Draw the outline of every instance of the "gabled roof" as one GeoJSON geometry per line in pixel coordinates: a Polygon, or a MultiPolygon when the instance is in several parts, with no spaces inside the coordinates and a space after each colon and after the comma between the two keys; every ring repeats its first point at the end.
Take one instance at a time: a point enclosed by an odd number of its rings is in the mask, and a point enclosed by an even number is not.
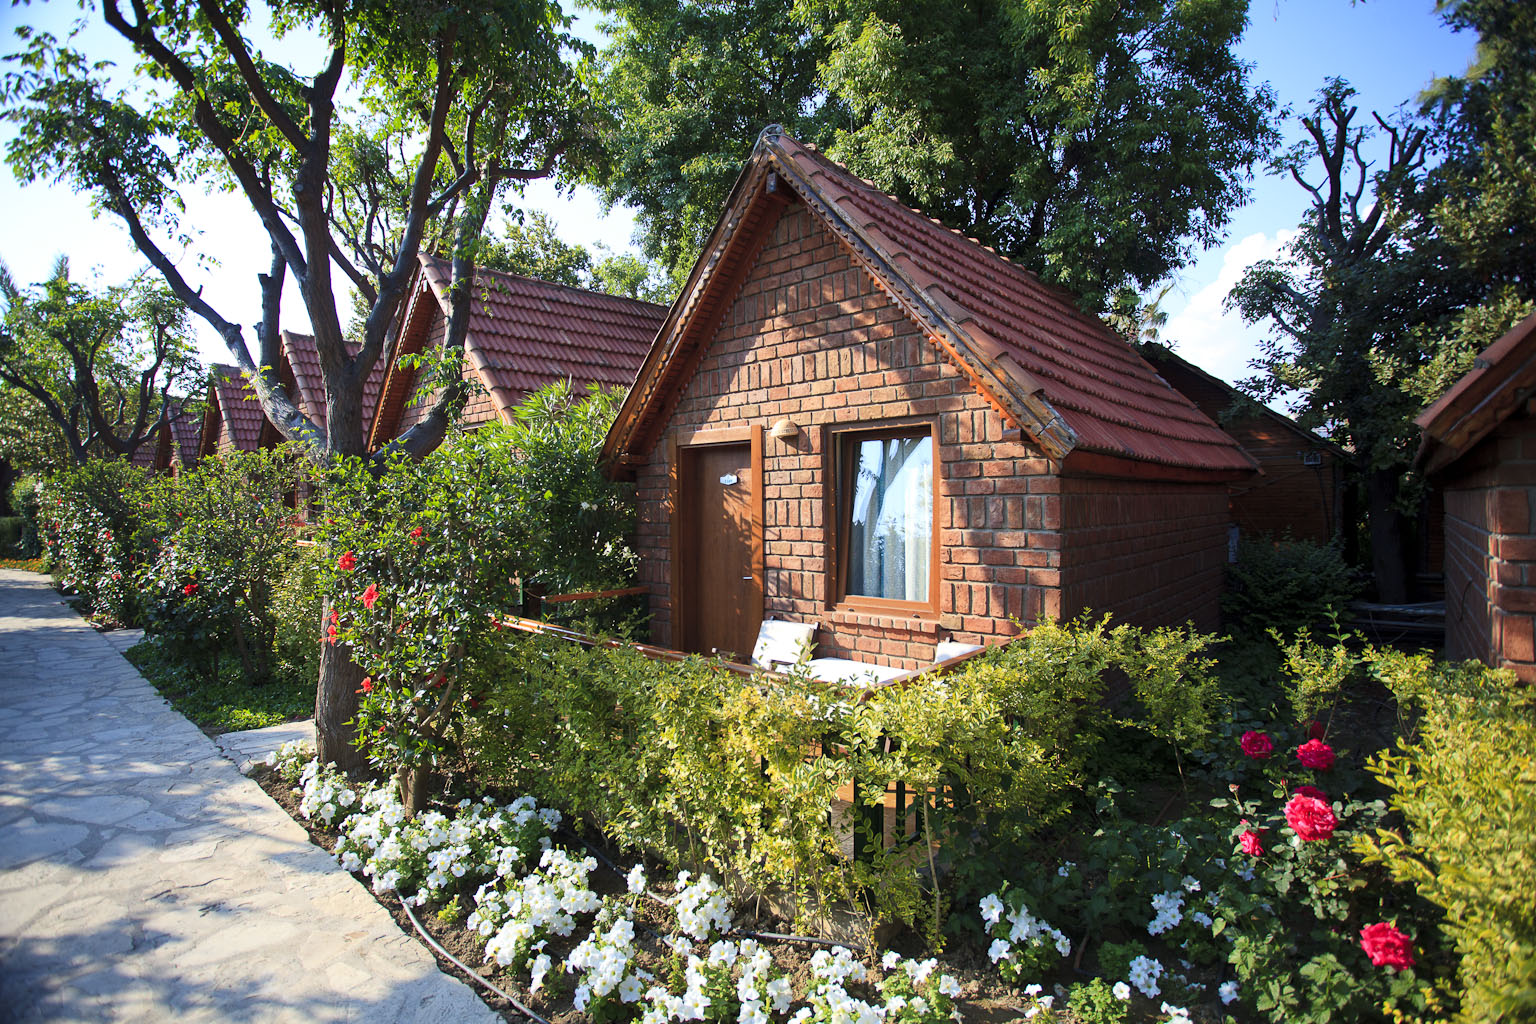
{"type": "Polygon", "coordinates": [[[199,448],[200,455],[217,454],[220,429],[227,429],[236,450],[253,451],[259,448],[265,415],[253,394],[248,392],[242,372],[236,367],[225,364],[213,364],[210,368],[209,389],[199,448]]]}
{"type": "Polygon", "coordinates": [[[174,443],[170,464],[191,468],[197,463],[202,420],[190,411],[182,411],[172,418],[170,422],[172,439],[174,443]]]}
{"type": "Polygon", "coordinates": [[[1087,468],[1096,456],[1206,473],[1247,475],[1257,467],[1236,442],[1157,375],[1124,340],[1096,318],[1081,312],[1068,295],[978,244],[907,207],[772,125],[762,134],[714,232],[647,358],[605,444],[606,457],[630,462],[648,453],[783,204],[802,200],[988,402],[1049,455],[1087,468]]]}
{"type": "Polygon", "coordinates": [[[1224,411],[1238,402],[1244,414],[1263,419],[1275,426],[1296,436],[1302,443],[1325,449],[1342,458],[1347,458],[1349,454],[1333,442],[1302,426],[1294,420],[1255,400],[1227,382],[1184,359],[1167,346],[1156,342],[1147,342],[1138,347],[1139,354],[1151,364],[1161,377],[1217,422],[1224,411]]]}
{"type": "Polygon", "coordinates": [[[1441,397],[1414,420],[1422,433],[1422,442],[1415,462],[1426,475],[1441,471],[1462,457],[1536,394],[1536,314],[1530,315],[1476,357],[1472,368],[1441,397]]]}
{"type": "MultiPolygon", "coordinates": [[[[301,411],[323,435],[327,427],[327,409],[324,377],[315,341],[312,336],[284,330],[280,334],[281,343],[278,378],[289,390],[290,396],[301,411]]],[[[379,359],[364,382],[360,420],[366,430],[372,421],[374,408],[385,377],[383,361],[379,359]]],[[[283,440],[280,433],[270,421],[263,421],[263,443],[277,444],[283,440]]],[[[345,347],[349,356],[354,358],[361,346],[348,340],[345,347]]]]}
{"type": "MultiPolygon", "coordinates": [[[[491,398],[494,409],[503,419],[530,392],[558,380],[570,380],[580,388],[592,382],[614,387],[625,387],[633,378],[666,314],[666,308],[652,303],[580,289],[483,268],[476,271],[465,350],[467,365],[475,370],[491,398]]],[[[448,317],[451,264],[433,256],[421,255],[419,271],[404,308],[397,355],[420,353],[429,341],[434,318],[448,317]]],[[[415,386],[416,372],[390,365],[370,437],[370,448],[391,440],[402,409],[415,386]]]]}

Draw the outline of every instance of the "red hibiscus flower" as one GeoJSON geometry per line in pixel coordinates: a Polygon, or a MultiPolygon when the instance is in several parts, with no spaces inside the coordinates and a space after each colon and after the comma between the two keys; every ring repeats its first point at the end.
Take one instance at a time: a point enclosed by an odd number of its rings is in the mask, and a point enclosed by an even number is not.
{"type": "Polygon", "coordinates": [[[1321,801],[1326,804],[1331,803],[1330,798],[1321,790],[1315,786],[1307,785],[1298,785],[1293,789],[1293,794],[1308,796],[1321,801]]]}
{"type": "Polygon", "coordinates": [[[191,596],[197,592],[199,588],[198,584],[194,583],[188,583],[183,588],[184,595],[191,596]]]}
{"type": "Polygon", "coordinates": [[[1299,747],[1297,751],[1297,758],[1303,766],[1322,771],[1330,770],[1334,764],[1335,756],[1332,748],[1319,739],[1312,739],[1299,747]]]}
{"type": "Polygon", "coordinates": [[[324,638],[324,642],[329,643],[334,645],[338,636],[338,627],[333,624],[328,627],[326,636],[324,638]]]}
{"type": "Polygon", "coordinates": [[[337,568],[343,571],[350,572],[355,570],[357,563],[357,557],[353,551],[348,550],[338,559],[337,568]]]}
{"type": "Polygon", "coordinates": [[[1286,821],[1303,841],[1327,840],[1337,827],[1337,820],[1329,804],[1317,798],[1303,794],[1293,796],[1284,809],[1286,821]]]}
{"type": "Polygon", "coordinates": [[[370,693],[373,688],[371,677],[364,677],[361,683],[360,691],[364,693],[370,693]]]}
{"type": "Polygon", "coordinates": [[[375,584],[370,583],[362,595],[361,600],[364,607],[371,610],[374,606],[379,596],[379,592],[375,584]]]}
{"type": "Polygon", "coordinates": [[[1391,924],[1380,921],[1361,930],[1361,946],[1374,966],[1401,969],[1412,967],[1415,963],[1410,938],[1391,924]]]}
{"type": "MultiPolygon", "coordinates": [[[[1265,829],[1255,830],[1247,829],[1239,837],[1239,844],[1242,852],[1254,857],[1262,857],[1264,851],[1262,842],[1265,829]]],[[[1248,821],[1244,819],[1242,823],[1247,826],[1248,821]]]]}
{"type": "Polygon", "coordinates": [[[1251,758],[1258,759],[1267,759],[1273,753],[1273,741],[1264,733],[1250,730],[1244,733],[1240,740],[1242,752],[1251,758]]]}
{"type": "Polygon", "coordinates": [[[413,544],[417,544],[421,543],[424,537],[424,531],[422,527],[416,527],[408,534],[413,544]]]}

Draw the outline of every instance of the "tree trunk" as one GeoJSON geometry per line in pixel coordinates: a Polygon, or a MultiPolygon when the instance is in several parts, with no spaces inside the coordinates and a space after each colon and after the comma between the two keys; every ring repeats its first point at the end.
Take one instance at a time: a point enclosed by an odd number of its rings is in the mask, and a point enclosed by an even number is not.
{"type": "MultiPolygon", "coordinates": [[[[321,764],[334,763],[344,771],[360,767],[365,763],[364,753],[357,745],[356,717],[359,705],[359,692],[365,671],[353,661],[349,646],[322,642],[315,716],[317,756],[321,764]]],[[[321,629],[322,636],[331,610],[331,602],[328,597],[323,606],[321,629]]]]}
{"type": "Polygon", "coordinates": [[[396,784],[406,816],[414,816],[424,809],[430,797],[435,777],[433,772],[424,768],[412,768],[403,766],[396,772],[396,784]]]}
{"type": "Polygon", "coordinates": [[[1367,476],[1367,507],[1373,572],[1379,601],[1391,604],[1407,602],[1408,596],[1406,561],[1404,554],[1403,516],[1396,504],[1401,476],[1396,468],[1369,470],[1367,476]]]}

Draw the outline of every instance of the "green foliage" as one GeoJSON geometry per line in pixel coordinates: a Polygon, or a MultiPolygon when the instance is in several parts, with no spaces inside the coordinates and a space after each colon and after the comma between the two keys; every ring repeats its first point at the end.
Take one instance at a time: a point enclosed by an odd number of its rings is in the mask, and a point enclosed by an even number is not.
{"type": "Polygon", "coordinates": [[[368,676],[358,722],[370,756],[378,765],[415,772],[434,769],[453,755],[465,700],[475,706],[502,655],[497,619],[520,606],[525,586],[548,592],[625,587],[634,561],[625,543],[633,516],[622,489],[602,476],[595,459],[617,403],[616,396],[596,390],[577,401],[567,385],[553,385],[529,397],[509,427],[493,425],[456,437],[423,461],[396,455],[381,472],[364,460],[342,460],[326,477],[322,543],[327,559],[324,587],[334,598],[326,639],[348,644],[368,676]]]}
{"type": "Polygon", "coordinates": [[[74,590],[83,600],[87,611],[102,622],[121,625],[136,625],[142,608],[134,576],[148,561],[152,552],[142,531],[151,479],[148,473],[122,462],[95,460],[56,475],[40,493],[40,503],[45,520],[46,540],[55,573],[63,587],[74,590]]]}
{"type": "Polygon", "coordinates": [[[1222,602],[1223,619],[1228,628],[1252,636],[1262,636],[1272,631],[1288,634],[1339,617],[1359,589],[1337,547],[1304,540],[1244,537],[1239,543],[1237,561],[1228,566],[1222,602]]]}
{"type": "Polygon", "coordinates": [[[508,222],[498,237],[483,238],[477,264],[486,268],[530,277],[575,288],[587,288],[592,269],[592,257],[584,246],[565,242],[557,235],[555,223],[546,213],[537,210],[525,218],[508,222]]]}
{"type": "Polygon", "coordinates": [[[11,506],[25,522],[15,545],[20,554],[25,557],[35,556],[41,553],[43,532],[39,491],[42,483],[37,477],[25,476],[13,482],[10,497],[11,506]]]}
{"type": "MultiPolygon", "coordinates": [[[[1143,632],[1084,620],[1066,626],[1049,625],[948,675],[875,690],[865,699],[810,679],[760,676],[749,680],[708,661],[655,662],[628,648],[586,650],[565,642],[520,638],[490,673],[485,709],[468,724],[468,756],[489,784],[528,791],[595,824],[619,844],[791,895],[804,916],[831,900],[851,898],[883,917],[914,923],[938,946],[951,894],[924,882],[948,866],[962,869],[962,887],[983,872],[994,878],[1004,851],[1017,851],[1067,814],[1110,713],[1101,707],[1105,671],[1118,665],[1159,681],[1183,675],[1195,693],[1202,692],[1201,640],[1178,631],[1143,632]],[[899,839],[889,848],[877,844],[864,819],[900,781],[909,795],[899,839]],[[856,786],[853,806],[836,804],[849,785],[856,786]],[[840,853],[851,842],[860,852],[851,862],[840,853]]],[[[1192,717],[1150,727],[1172,737],[1205,738],[1192,717]]]]}
{"type": "Polygon", "coordinates": [[[9,557],[21,555],[21,541],[28,524],[25,517],[19,516],[0,517],[0,555],[9,557]]]}
{"type": "Polygon", "coordinates": [[[1347,683],[1365,661],[1364,657],[1351,651],[1344,641],[1344,637],[1336,633],[1330,645],[1314,640],[1309,630],[1302,628],[1289,643],[1283,642],[1278,632],[1271,630],[1271,636],[1280,644],[1288,699],[1297,721],[1306,722],[1329,718],[1336,707],[1347,683]]]}
{"type": "Polygon", "coordinates": [[[1445,912],[1441,928],[1459,958],[1455,990],[1460,999],[1459,1021],[1529,1020],[1536,1016],[1536,816],[1536,695],[1506,672],[1496,672],[1478,664],[1442,665],[1423,657],[1384,652],[1374,667],[1403,703],[1414,706],[1421,715],[1416,739],[1403,738],[1395,752],[1384,751],[1371,761],[1370,770],[1392,791],[1392,808],[1403,816],[1404,827],[1361,837],[1356,847],[1445,912]]]}
{"type": "Polygon", "coordinates": [[[802,141],[830,146],[830,154],[889,192],[1080,295],[1088,308],[1100,309],[1119,285],[1150,286],[1186,260],[1193,248],[1217,241],[1231,211],[1244,200],[1249,170],[1267,142],[1271,95],[1250,83],[1248,70],[1230,50],[1246,24],[1247,4],[1235,0],[1117,5],[1082,2],[981,3],[958,8],[925,0],[873,3],[863,0],[768,0],[726,5],[609,0],[602,6],[617,17],[601,90],[620,116],[609,146],[615,157],[603,180],[606,196],[638,206],[646,253],[686,275],[762,127],[777,122],[802,141]]]}
{"type": "Polygon", "coordinates": [[[1087,982],[1073,984],[1068,991],[1067,1005],[1076,1019],[1084,1024],[1121,1024],[1128,1019],[1130,1008],[1128,1002],[1114,996],[1110,983],[1099,977],[1087,982]]]}
{"type": "MultiPolygon", "coordinates": [[[[263,728],[312,716],[314,711],[315,685],[313,676],[276,675],[266,686],[251,686],[243,677],[238,659],[230,652],[225,652],[217,669],[190,662],[155,641],[145,641],[130,649],[126,656],[172,707],[210,735],[263,728]]],[[[308,630],[312,642],[314,630],[308,630]]]]}
{"type": "Polygon", "coordinates": [[[71,465],[93,457],[126,458],[142,444],[154,444],[151,434],[170,403],[168,391],[198,384],[203,373],[196,359],[186,308],[163,287],[157,287],[142,277],[99,292],[70,279],[68,259],[59,258],[49,279],[31,291],[22,289],[0,262],[0,298],[6,306],[0,325],[0,383],[10,391],[6,404],[19,423],[32,425],[28,430],[9,429],[0,439],[0,451],[33,468],[54,461],[48,453],[60,448],[71,465]]]}
{"type": "MultiPolygon", "coordinates": [[[[147,635],[157,637],[170,654],[187,662],[208,665],[216,677],[224,652],[234,653],[246,683],[259,686],[271,680],[279,621],[273,590],[298,554],[296,500],[308,490],[311,475],[299,450],[286,448],[275,451],[231,452],[203,460],[195,470],[175,476],[160,475],[150,488],[145,527],[157,552],[139,576],[147,635]]],[[[316,614],[307,630],[313,638],[319,618],[316,614]]]]}

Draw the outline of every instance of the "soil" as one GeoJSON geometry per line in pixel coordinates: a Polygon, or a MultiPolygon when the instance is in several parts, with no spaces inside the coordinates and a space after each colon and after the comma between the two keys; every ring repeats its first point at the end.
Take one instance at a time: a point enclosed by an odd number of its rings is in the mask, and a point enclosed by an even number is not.
{"type": "MultiPolygon", "coordinates": [[[[467,901],[461,898],[461,910],[455,920],[435,902],[412,910],[417,921],[442,948],[471,969],[472,975],[498,986],[550,1024],[587,1024],[592,1018],[571,1008],[568,983],[551,975],[543,992],[529,994],[511,973],[483,959],[484,940],[470,933],[461,923],[470,910],[467,901]]],[[[940,956],[938,970],[953,975],[961,985],[962,994],[957,1003],[967,1021],[976,1024],[1002,1024],[1023,1018],[1019,993],[1009,990],[978,951],[940,956]]],[[[663,975],[666,950],[662,940],[671,925],[671,913],[651,900],[642,901],[636,918],[638,966],[663,975]]],[[[265,765],[257,765],[251,777],[308,832],[312,843],[333,853],[336,836],[298,814],[298,801],[291,786],[265,765]]],[[[811,959],[817,949],[833,946],[833,942],[758,940],[771,952],[778,967],[791,975],[797,993],[807,990],[811,959]]],[[[556,838],[574,853],[591,851],[601,866],[592,876],[591,887],[602,896],[624,892],[623,874],[615,865],[623,863],[613,851],[564,833],[556,838]]],[[[738,915],[738,938],[764,933],[789,934],[790,924],[772,916],[738,915]]],[[[483,1002],[508,1022],[526,1022],[529,1017],[480,983],[474,985],[483,1002]]],[[[404,932],[421,940],[396,893],[373,894],[404,932]]],[[[904,955],[918,956],[922,946],[914,936],[897,937],[890,945],[904,955]]],[[[466,973],[423,941],[443,972],[461,979],[466,973]]],[[[557,962],[581,939],[579,934],[548,950],[557,962]]],[[[354,875],[366,886],[369,882],[360,872],[354,875]]],[[[873,967],[874,956],[867,956],[866,962],[873,967]]]]}

